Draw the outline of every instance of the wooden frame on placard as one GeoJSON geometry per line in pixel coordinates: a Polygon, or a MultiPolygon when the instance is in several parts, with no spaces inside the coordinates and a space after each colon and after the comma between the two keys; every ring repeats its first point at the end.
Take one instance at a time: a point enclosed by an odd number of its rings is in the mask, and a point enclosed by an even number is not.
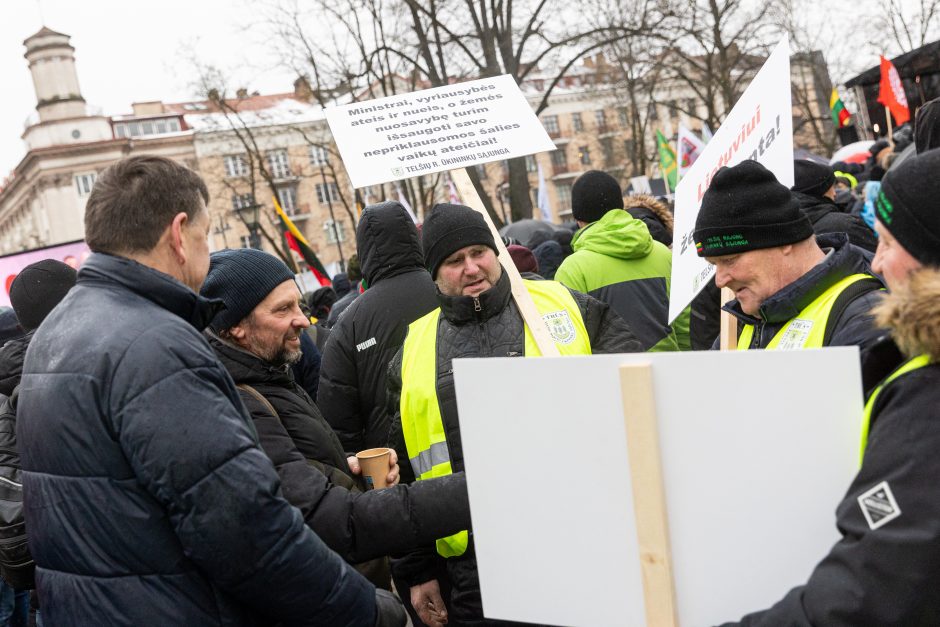
{"type": "Polygon", "coordinates": [[[450,176],[460,197],[465,204],[481,214],[494,237],[497,247],[498,257],[509,278],[513,297],[525,323],[529,328],[540,351],[543,356],[559,356],[560,354],[544,321],[524,285],[522,279],[499,234],[465,169],[450,170],[450,176]]]}
{"type": "Polygon", "coordinates": [[[620,365],[619,372],[628,452],[645,607],[646,625],[650,627],[678,627],[678,607],[676,599],[666,503],[659,443],[657,419],[654,400],[651,363],[620,365]]]}

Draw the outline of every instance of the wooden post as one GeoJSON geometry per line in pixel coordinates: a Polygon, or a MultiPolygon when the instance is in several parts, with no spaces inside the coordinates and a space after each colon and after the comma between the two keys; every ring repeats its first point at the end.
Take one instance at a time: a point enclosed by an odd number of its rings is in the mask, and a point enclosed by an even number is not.
{"type": "MultiPolygon", "coordinates": [[[[737,318],[731,314],[722,309],[720,313],[720,350],[737,350],[737,318]]],[[[734,299],[734,293],[730,288],[726,287],[721,289],[720,303],[722,308],[730,301],[734,299]]]]}
{"type": "Polygon", "coordinates": [[[668,522],[653,391],[652,368],[649,363],[622,365],[619,370],[630,469],[644,594],[646,621],[647,627],[678,627],[678,616],[672,567],[668,522]]]}
{"type": "Polygon", "coordinates": [[[524,286],[522,279],[509,254],[495,226],[485,208],[465,169],[450,170],[450,176],[463,202],[481,214],[493,235],[497,246],[498,256],[504,271],[508,274],[514,299],[525,323],[529,328],[540,351],[543,356],[559,356],[560,354],[545,323],[524,286]]]}
{"type": "Polygon", "coordinates": [[[893,138],[892,120],[892,116],[889,107],[885,106],[886,119],[887,125],[887,138],[890,145],[893,151],[895,144],[893,138]]]}

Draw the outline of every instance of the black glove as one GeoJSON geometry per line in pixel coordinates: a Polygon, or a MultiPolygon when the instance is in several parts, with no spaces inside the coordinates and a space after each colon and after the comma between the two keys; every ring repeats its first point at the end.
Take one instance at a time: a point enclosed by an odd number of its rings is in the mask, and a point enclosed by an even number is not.
{"type": "Polygon", "coordinates": [[[397,597],[387,590],[376,588],[376,627],[405,627],[407,620],[407,615],[401,602],[397,597]]]}

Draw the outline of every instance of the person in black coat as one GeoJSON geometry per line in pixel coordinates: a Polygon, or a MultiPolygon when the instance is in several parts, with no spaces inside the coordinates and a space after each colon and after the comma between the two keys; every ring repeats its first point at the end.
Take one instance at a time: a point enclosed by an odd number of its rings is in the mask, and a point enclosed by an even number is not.
{"type": "Polygon", "coordinates": [[[874,233],[860,217],[842,211],[836,203],[835,176],[830,167],[803,159],[796,159],[794,163],[795,183],[791,190],[801,209],[807,216],[812,224],[814,232],[818,235],[833,233],[847,233],[850,243],[873,253],[878,244],[874,233]]]}
{"type": "Polygon", "coordinates": [[[435,285],[425,267],[416,227],[401,204],[391,201],[369,206],[363,212],[357,230],[357,247],[364,278],[370,287],[352,303],[333,329],[323,355],[318,401],[324,414],[338,435],[346,451],[352,452],[386,445],[389,429],[388,417],[385,411],[386,376],[388,364],[402,344],[409,324],[438,306],[435,285]]]}
{"type": "Polygon", "coordinates": [[[376,589],[323,543],[282,495],[278,475],[257,442],[257,436],[235,386],[201,333],[220,305],[197,294],[209,266],[207,190],[199,176],[171,159],[142,155],[124,159],[100,173],[85,208],[85,238],[93,253],[81,268],[77,284],[34,334],[24,365],[17,409],[17,440],[22,463],[25,513],[45,622],[51,625],[355,625],[402,625],[405,616],[397,602],[376,589]]]}
{"type": "Polygon", "coordinates": [[[214,318],[207,333],[211,345],[240,390],[241,397],[250,413],[262,447],[277,468],[285,498],[301,510],[308,525],[333,549],[351,562],[374,561],[360,568],[377,584],[389,586],[387,566],[379,557],[411,549],[438,536],[442,529],[459,530],[470,518],[463,476],[449,477],[425,490],[395,485],[399,479],[393,455],[388,481],[393,487],[386,491],[362,493],[355,477],[359,471],[355,457],[347,458],[337,437],[307,393],[294,381],[288,365],[300,356],[300,341],[309,322],[299,306],[299,291],[290,270],[278,258],[253,248],[213,252],[209,273],[201,292],[205,297],[221,299],[227,307],[214,318]]]}

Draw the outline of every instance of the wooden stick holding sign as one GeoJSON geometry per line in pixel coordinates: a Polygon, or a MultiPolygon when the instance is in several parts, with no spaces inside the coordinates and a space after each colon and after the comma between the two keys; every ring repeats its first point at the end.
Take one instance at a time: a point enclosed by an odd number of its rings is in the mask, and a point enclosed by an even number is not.
{"type": "Polygon", "coordinates": [[[544,320],[539,313],[531,297],[525,287],[523,281],[498,232],[465,169],[460,168],[449,172],[459,195],[465,204],[478,212],[482,215],[496,242],[499,260],[510,281],[513,298],[525,323],[529,328],[542,356],[559,356],[559,352],[544,320]]]}
{"type": "Polygon", "coordinates": [[[728,287],[721,288],[720,299],[720,307],[722,307],[720,314],[720,350],[736,350],[738,341],[737,334],[737,318],[723,309],[726,304],[734,299],[734,292],[728,287]]]}

